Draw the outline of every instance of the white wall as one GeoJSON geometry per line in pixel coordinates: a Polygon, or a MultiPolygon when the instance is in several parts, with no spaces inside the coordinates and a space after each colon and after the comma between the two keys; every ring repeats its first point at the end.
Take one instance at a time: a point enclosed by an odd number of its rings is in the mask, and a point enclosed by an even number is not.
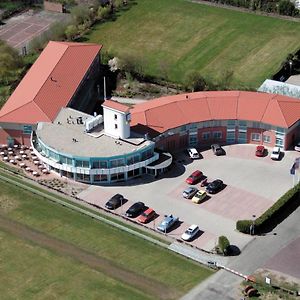
{"type": "Polygon", "coordinates": [[[129,137],[130,135],[130,123],[126,121],[126,117],[127,113],[120,112],[111,108],[105,107],[103,107],[104,121],[104,130],[106,134],[112,136],[116,138],[120,138],[119,137],[124,139],[129,137]]]}

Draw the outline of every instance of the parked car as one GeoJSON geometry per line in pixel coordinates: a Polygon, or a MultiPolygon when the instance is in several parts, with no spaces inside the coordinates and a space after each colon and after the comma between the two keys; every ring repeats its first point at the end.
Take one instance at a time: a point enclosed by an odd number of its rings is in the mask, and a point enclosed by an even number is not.
{"type": "Polygon", "coordinates": [[[179,221],[179,218],[174,216],[172,214],[170,215],[165,216],[164,220],[161,222],[157,228],[159,231],[163,232],[167,232],[175,223],[179,221]]]}
{"type": "Polygon", "coordinates": [[[183,197],[187,199],[191,199],[198,191],[199,190],[195,187],[189,187],[185,189],[182,193],[183,197]]]}
{"type": "Polygon", "coordinates": [[[156,212],[151,208],[149,208],[141,214],[138,218],[137,220],[141,223],[148,223],[156,214],[156,212]]]}
{"type": "Polygon", "coordinates": [[[201,171],[197,170],[195,171],[186,179],[186,183],[190,184],[194,184],[198,182],[199,182],[203,175],[203,173],[201,171]]]}
{"type": "Polygon", "coordinates": [[[192,199],[192,202],[195,203],[199,204],[200,203],[206,198],[207,194],[204,190],[199,190],[194,196],[192,199]]]}
{"type": "Polygon", "coordinates": [[[123,195],[119,194],[117,194],[115,195],[106,202],[105,206],[106,208],[111,210],[115,209],[119,207],[123,204],[124,200],[124,199],[123,195]]]}
{"type": "Polygon", "coordinates": [[[200,158],[200,156],[198,152],[195,148],[188,148],[187,150],[189,155],[191,159],[196,159],[200,158]]]}
{"type": "Polygon", "coordinates": [[[300,153],[300,142],[297,142],[295,146],[294,145],[294,150],[299,151],[300,153]]]}
{"type": "Polygon", "coordinates": [[[188,241],[192,239],[200,230],[198,226],[196,225],[192,225],[182,234],[181,238],[186,241],[188,241]]]}
{"type": "Polygon", "coordinates": [[[262,145],[258,145],[256,148],[255,156],[256,155],[258,157],[263,157],[265,152],[265,147],[262,145]]]}
{"type": "Polygon", "coordinates": [[[126,212],[126,216],[132,218],[136,217],[142,213],[145,209],[145,206],[143,202],[137,202],[135,203],[131,206],[130,206],[126,212]]]}
{"type": "Polygon", "coordinates": [[[225,154],[225,150],[218,144],[214,144],[210,146],[212,147],[211,148],[213,152],[216,156],[219,156],[225,154]]]}
{"type": "Polygon", "coordinates": [[[216,193],[222,189],[224,184],[222,180],[218,179],[217,179],[213,181],[207,185],[206,190],[207,192],[211,194],[215,194],[216,193]]]}
{"type": "Polygon", "coordinates": [[[279,160],[281,151],[279,147],[275,147],[272,149],[271,158],[273,160],[279,160]]]}

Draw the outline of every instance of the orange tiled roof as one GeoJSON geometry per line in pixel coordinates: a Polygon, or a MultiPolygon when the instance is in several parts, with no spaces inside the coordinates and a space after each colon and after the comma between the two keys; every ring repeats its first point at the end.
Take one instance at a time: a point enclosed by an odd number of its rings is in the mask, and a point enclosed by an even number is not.
{"type": "Polygon", "coordinates": [[[200,92],[170,96],[160,98],[136,105],[131,111],[132,118],[131,127],[138,129],[145,129],[145,126],[155,132],[161,133],[173,128],[186,124],[197,122],[212,120],[225,120],[230,119],[254,121],[270,124],[275,126],[287,128],[291,126],[300,119],[300,101],[294,98],[278,95],[254,92],[232,91],[219,91],[215,92],[200,92]]]}
{"type": "Polygon", "coordinates": [[[105,101],[102,105],[102,106],[114,109],[115,110],[126,113],[127,112],[129,111],[129,107],[116,101],[110,100],[105,100],[105,101]]]}
{"type": "Polygon", "coordinates": [[[0,111],[0,122],[22,123],[33,124],[42,121],[53,121],[61,108],[67,106],[87,71],[95,58],[101,49],[101,45],[82,43],[54,42],[50,41],[37,60],[24,77],[13,93],[0,111]]]}

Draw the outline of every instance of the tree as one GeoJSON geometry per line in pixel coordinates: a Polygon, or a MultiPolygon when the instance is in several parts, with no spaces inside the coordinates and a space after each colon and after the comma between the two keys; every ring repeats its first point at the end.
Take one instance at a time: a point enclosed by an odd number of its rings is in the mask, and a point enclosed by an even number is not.
{"type": "Polygon", "coordinates": [[[185,88],[193,92],[197,91],[201,91],[206,90],[207,86],[207,84],[205,80],[199,72],[195,71],[192,71],[186,75],[185,80],[185,88]]]}
{"type": "Polygon", "coordinates": [[[225,255],[227,255],[229,250],[230,244],[230,243],[227,237],[225,236],[220,236],[218,240],[218,246],[221,252],[225,255]]]}
{"type": "Polygon", "coordinates": [[[97,15],[98,20],[102,20],[108,18],[110,14],[110,10],[109,7],[106,6],[104,7],[101,6],[98,8],[97,15]]]}
{"type": "Polygon", "coordinates": [[[293,16],[297,14],[297,9],[295,8],[295,4],[291,2],[288,0],[280,0],[278,4],[278,13],[282,15],[284,15],[293,16]]]}
{"type": "Polygon", "coordinates": [[[74,25],[68,25],[66,29],[65,34],[68,40],[73,40],[76,35],[77,35],[78,31],[77,27],[74,25]]]}
{"type": "Polygon", "coordinates": [[[90,15],[90,11],[88,8],[88,7],[81,5],[77,6],[76,6],[71,9],[71,15],[76,25],[85,23],[86,22],[90,22],[91,20],[90,15]]]}
{"type": "Polygon", "coordinates": [[[6,42],[0,40],[0,79],[3,83],[8,84],[10,80],[14,80],[16,76],[17,78],[18,69],[22,68],[24,64],[23,65],[23,61],[21,57],[16,50],[11,47],[5,43],[6,42]]]}

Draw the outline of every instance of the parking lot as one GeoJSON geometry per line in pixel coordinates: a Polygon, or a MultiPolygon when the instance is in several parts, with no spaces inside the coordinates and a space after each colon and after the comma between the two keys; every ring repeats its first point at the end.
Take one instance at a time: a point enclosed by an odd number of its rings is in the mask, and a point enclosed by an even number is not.
{"type": "MultiPolygon", "coordinates": [[[[226,235],[232,244],[237,246],[241,249],[251,240],[250,236],[239,233],[234,229],[237,219],[251,219],[262,214],[268,208],[293,185],[293,179],[289,172],[294,160],[299,155],[293,151],[285,152],[283,159],[279,161],[272,161],[269,156],[259,158],[255,156],[255,145],[233,145],[224,147],[226,155],[217,157],[209,150],[202,152],[202,159],[192,161],[185,153],[180,153],[174,158],[175,162],[174,168],[162,178],[156,181],[146,182],[142,179],[132,181],[131,185],[102,187],[98,186],[91,186],[80,194],[79,197],[90,203],[103,207],[106,201],[116,193],[120,193],[129,200],[116,212],[123,214],[131,204],[137,201],[141,201],[156,210],[159,216],[147,225],[155,229],[166,214],[172,214],[179,217],[181,223],[167,234],[177,239],[192,224],[197,224],[203,233],[191,243],[196,246],[209,251],[215,246],[220,235],[226,235]],[[202,171],[208,178],[209,182],[217,178],[222,179],[225,184],[225,189],[214,195],[210,195],[204,203],[196,204],[182,197],[182,192],[187,186],[185,180],[188,175],[197,169],[202,171]]],[[[200,184],[195,185],[201,190],[200,184]]]]}

